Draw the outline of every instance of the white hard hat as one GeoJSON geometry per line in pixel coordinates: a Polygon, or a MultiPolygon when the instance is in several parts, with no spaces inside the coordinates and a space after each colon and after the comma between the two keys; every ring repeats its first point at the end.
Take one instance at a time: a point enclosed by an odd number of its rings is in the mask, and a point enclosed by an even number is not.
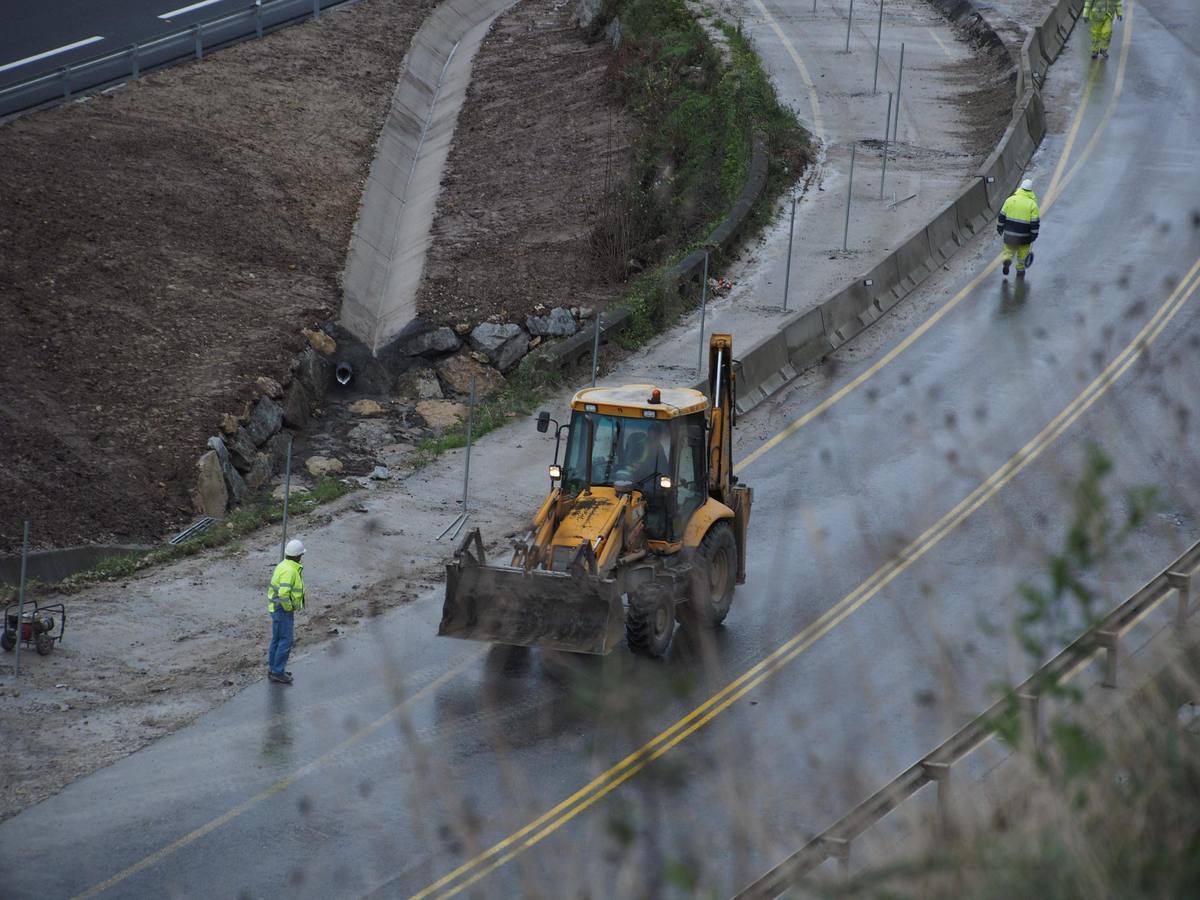
{"type": "Polygon", "coordinates": [[[285,556],[290,557],[297,557],[302,556],[305,552],[304,544],[298,539],[292,539],[287,544],[285,550],[285,556]]]}
{"type": "Polygon", "coordinates": [[[1021,189],[1028,191],[1033,191],[1033,180],[1026,178],[1021,183],[1021,189]]]}

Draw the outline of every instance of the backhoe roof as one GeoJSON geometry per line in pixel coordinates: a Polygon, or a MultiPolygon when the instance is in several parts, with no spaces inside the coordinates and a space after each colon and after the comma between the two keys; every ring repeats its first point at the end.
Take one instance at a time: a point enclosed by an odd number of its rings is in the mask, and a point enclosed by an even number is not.
{"type": "Polygon", "coordinates": [[[705,410],[708,406],[708,399],[702,392],[688,388],[658,388],[661,402],[656,404],[649,401],[655,386],[650,384],[634,384],[617,387],[602,387],[586,388],[577,392],[572,400],[572,409],[579,411],[591,411],[586,408],[594,404],[598,413],[626,417],[643,417],[644,411],[652,410],[656,413],[655,418],[669,419],[705,410]]]}

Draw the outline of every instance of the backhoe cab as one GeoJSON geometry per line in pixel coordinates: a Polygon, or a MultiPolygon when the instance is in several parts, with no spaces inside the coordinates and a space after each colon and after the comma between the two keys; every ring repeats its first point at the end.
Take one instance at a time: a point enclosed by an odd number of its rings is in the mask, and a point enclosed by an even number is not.
{"type": "Polygon", "coordinates": [[[609,653],[624,635],[632,651],[659,657],[669,648],[676,620],[709,626],[721,624],[730,610],[735,584],[745,580],[746,537],[753,492],[732,475],[731,441],[735,415],[731,336],[716,333],[710,340],[708,395],[690,388],[662,388],[639,384],[613,388],[587,388],[574,394],[569,422],[558,424],[544,411],[536,421],[541,433],[555,426],[555,457],[550,467],[551,489],[525,537],[517,542],[509,565],[487,565],[478,529],[468,532],[447,568],[447,589],[439,635],[596,654],[609,653]],[[565,454],[558,458],[565,432],[565,454]]]}

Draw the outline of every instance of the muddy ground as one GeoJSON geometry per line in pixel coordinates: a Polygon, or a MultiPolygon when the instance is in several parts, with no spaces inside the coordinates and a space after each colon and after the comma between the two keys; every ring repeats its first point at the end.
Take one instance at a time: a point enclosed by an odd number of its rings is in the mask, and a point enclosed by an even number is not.
{"type": "Polygon", "coordinates": [[[259,374],[281,378],[302,342],[301,327],[334,317],[339,301],[338,280],[374,142],[409,41],[435,0],[362,0],[321,18],[156,74],[109,93],[0,125],[0,310],[0,434],[4,435],[0,472],[0,553],[19,545],[22,519],[32,519],[35,546],[156,540],[194,516],[190,496],[197,458],[225,411],[239,412],[259,374]]]}
{"type": "Polygon", "coordinates": [[[425,275],[416,300],[422,317],[443,323],[478,322],[494,314],[499,320],[520,322],[538,306],[602,306],[620,290],[596,265],[589,236],[607,187],[628,173],[631,123],[612,87],[607,71],[614,54],[606,40],[588,42],[571,20],[575,4],[557,0],[527,0],[497,20],[475,60],[471,84],[444,174],[425,275]]]}

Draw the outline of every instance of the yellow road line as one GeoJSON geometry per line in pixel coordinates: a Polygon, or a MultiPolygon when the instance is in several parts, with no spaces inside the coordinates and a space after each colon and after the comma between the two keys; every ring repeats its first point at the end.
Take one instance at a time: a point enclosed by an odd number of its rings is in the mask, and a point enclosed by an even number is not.
{"type": "Polygon", "coordinates": [[[954,56],[947,46],[932,28],[926,28],[930,35],[943,51],[947,57],[954,59],[954,56]]]}
{"type": "Polygon", "coordinates": [[[537,819],[415,894],[410,900],[422,900],[433,895],[452,897],[551,834],[705,725],[821,639],[936,546],[1059,439],[1138,360],[1200,286],[1200,258],[1177,287],[1121,353],[1053,420],[978,487],[852,592],[841,599],[815,621],[676,723],[537,819]]]}
{"type": "Polygon", "coordinates": [[[797,69],[807,89],[810,105],[813,115],[813,129],[818,139],[824,144],[825,138],[825,129],[821,112],[818,92],[803,60],[793,44],[774,17],[761,0],[754,0],[755,5],[781,43],[797,69]]]}
{"type": "Polygon", "coordinates": [[[382,716],[341,742],[321,756],[271,785],[252,797],[212,820],[76,896],[72,900],[83,900],[104,892],[230,822],[260,803],[279,794],[301,779],[314,772],[391,721],[402,708],[454,678],[485,653],[485,648],[474,653],[403,700],[382,716]]]}
{"type": "MultiPolygon", "coordinates": [[[[235,819],[259,803],[282,792],[297,781],[327,764],[337,755],[352,747],[387,723],[406,705],[456,676],[483,653],[482,649],[413,694],[384,715],[348,738],[317,759],[270,786],[255,796],[111,877],[76,896],[75,900],[91,897],[103,892],[235,819]]],[[[742,462],[743,467],[760,456],[849,393],[869,377],[889,363],[968,294],[998,265],[998,257],[958,295],[950,301],[919,329],[903,341],[878,363],[815,409],[759,448],[742,462]]],[[[818,137],[824,141],[824,126],[815,85],[802,59],[775,19],[760,0],[753,1],[782,43],[799,72],[807,88],[814,117],[814,129],[818,137]]],[[[586,794],[605,779],[605,773],[524,828],[476,859],[480,860],[511,844],[586,794]]],[[[647,758],[632,771],[564,820],[568,820],[637,772],[722,711],[736,698],[713,710],[712,714],[651,757],[647,758]]],[[[1125,30],[1121,59],[1114,93],[1100,129],[1111,119],[1112,109],[1120,95],[1132,29],[1130,20],[1125,30]]],[[[472,860],[416,895],[414,899],[427,896],[472,865],[472,860]]],[[[771,654],[741,677],[745,678],[765,666],[763,678],[769,677],[779,666],[769,665],[775,654],[771,654]]],[[[1097,143],[1097,136],[1093,136],[1078,164],[1068,174],[1062,188],[1070,182],[1097,143]]],[[[520,850],[513,852],[451,892],[456,893],[510,859],[520,850]]],[[[644,747],[610,769],[610,773],[635,761],[645,748],[644,747]]],[[[722,695],[718,694],[696,710],[691,715],[702,713],[722,695]]],[[[561,826],[561,822],[536,836],[536,840],[561,826]]],[[[833,610],[831,609],[809,627],[812,628],[820,624],[833,610]]],[[[665,732],[645,746],[652,747],[670,732],[665,732]]],[[[536,841],[523,845],[522,850],[536,841]]],[[[803,652],[811,643],[796,653],[803,652]]],[[[802,637],[802,631],[793,641],[802,637]]],[[[821,632],[814,641],[827,632],[821,632]]],[[[1082,116],[1082,108],[1076,117],[1082,116]]],[[[780,665],[786,664],[793,656],[780,665]]],[[[789,641],[785,648],[793,642],[789,641]]]]}
{"type": "MultiPolygon", "coordinates": [[[[961,290],[887,353],[863,372],[743,458],[739,464],[739,470],[748,466],[859,388],[863,384],[890,364],[937,324],[978,287],[1001,264],[998,254],[986,267],[961,290]]],[[[1061,182],[1060,177],[1082,123],[1093,82],[1090,78],[1053,177],[1042,212],[1048,211],[1066,188],[1074,179],[1098,145],[1099,138],[1111,119],[1122,92],[1132,32],[1132,2],[1124,35],[1119,67],[1112,94],[1100,123],[1078,160],[1061,182]]]]}

